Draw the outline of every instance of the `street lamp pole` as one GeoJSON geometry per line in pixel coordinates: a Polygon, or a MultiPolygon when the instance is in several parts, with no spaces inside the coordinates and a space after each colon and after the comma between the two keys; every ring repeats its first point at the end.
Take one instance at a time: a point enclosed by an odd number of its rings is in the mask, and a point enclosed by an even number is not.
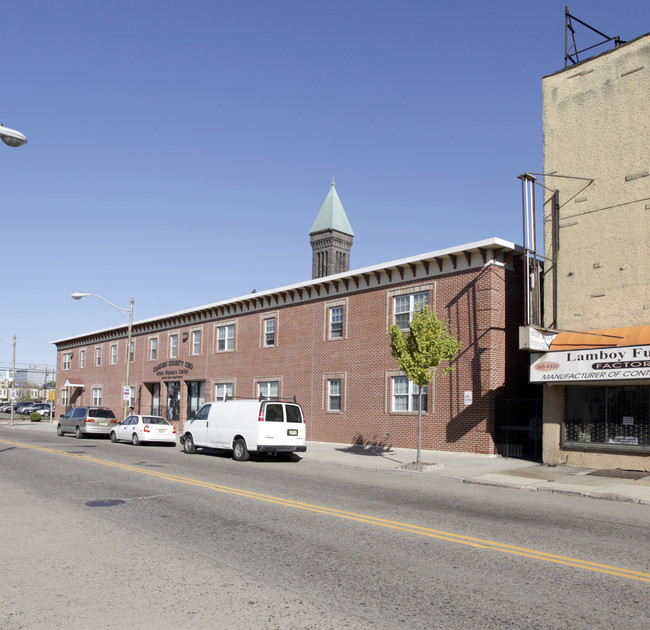
{"type": "Polygon", "coordinates": [[[129,316],[129,320],[127,342],[126,374],[126,382],[125,386],[129,388],[129,399],[124,401],[124,406],[123,419],[126,419],[127,415],[128,406],[130,402],[130,374],[131,352],[132,325],[133,313],[134,299],[130,298],[129,316]]]}
{"type": "Polygon", "coordinates": [[[124,399],[123,420],[127,417],[128,406],[130,399],[130,373],[131,351],[132,327],[133,315],[134,299],[130,298],[130,306],[128,309],[117,306],[105,298],[97,294],[83,293],[74,293],[70,296],[77,301],[84,297],[90,296],[98,298],[102,300],[117,310],[129,313],[129,318],[126,353],[126,364],[125,387],[129,387],[129,399],[124,399]]]}
{"type": "MultiPolygon", "coordinates": [[[[0,139],[7,145],[11,147],[19,147],[27,143],[27,138],[19,131],[5,127],[0,123],[0,139]]],[[[12,389],[15,390],[15,360],[16,338],[14,334],[13,338],[13,342],[0,337],[4,341],[11,344],[13,347],[12,370],[12,389]]],[[[11,400],[11,416],[10,425],[14,427],[14,402],[11,400]]]]}
{"type": "MultiPolygon", "coordinates": [[[[12,390],[15,390],[15,364],[16,342],[16,337],[17,336],[13,335],[13,341],[10,341],[1,337],[0,336],[0,340],[4,341],[12,345],[13,349],[12,354],[12,390]]],[[[13,427],[14,425],[14,402],[16,402],[12,400],[10,395],[11,412],[10,410],[10,426],[13,427]]]]}

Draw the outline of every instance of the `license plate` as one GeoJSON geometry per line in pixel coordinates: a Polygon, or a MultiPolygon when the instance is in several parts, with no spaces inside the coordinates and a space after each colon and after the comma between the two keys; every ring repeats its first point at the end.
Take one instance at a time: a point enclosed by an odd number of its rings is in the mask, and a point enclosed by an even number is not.
{"type": "Polygon", "coordinates": [[[164,429],[157,429],[157,432],[160,433],[166,433],[166,430],[164,429]]]}
{"type": "Polygon", "coordinates": [[[298,434],[298,430],[296,429],[290,429],[287,431],[287,435],[290,436],[297,436],[298,434]]]}
{"type": "Polygon", "coordinates": [[[108,423],[105,421],[102,421],[98,422],[99,426],[107,426],[108,423]]]}

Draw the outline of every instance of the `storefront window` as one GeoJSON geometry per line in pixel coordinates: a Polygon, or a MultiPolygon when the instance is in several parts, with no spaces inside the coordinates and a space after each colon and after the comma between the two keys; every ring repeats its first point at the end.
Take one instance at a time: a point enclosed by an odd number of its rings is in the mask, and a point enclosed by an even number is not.
{"type": "Polygon", "coordinates": [[[623,448],[633,450],[650,450],[650,386],[612,386],[602,387],[568,386],[565,389],[565,407],[563,431],[563,445],[606,445],[610,448],[623,448]]]}

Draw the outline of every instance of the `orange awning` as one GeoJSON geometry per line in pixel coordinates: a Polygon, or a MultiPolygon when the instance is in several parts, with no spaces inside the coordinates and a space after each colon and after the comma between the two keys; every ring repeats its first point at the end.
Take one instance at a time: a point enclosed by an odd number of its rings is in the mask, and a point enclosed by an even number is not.
{"type": "Polygon", "coordinates": [[[641,326],[605,329],[580,332],[564,332],[558,333],[551,343],[550,351],[572,350],[626,346],[645,345],[650,345],[650,325],[641,326]]]}

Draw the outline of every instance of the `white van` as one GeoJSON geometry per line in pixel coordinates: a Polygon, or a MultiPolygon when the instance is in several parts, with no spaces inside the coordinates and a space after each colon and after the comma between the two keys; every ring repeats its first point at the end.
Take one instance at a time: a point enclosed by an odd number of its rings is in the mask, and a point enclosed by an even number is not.
{"type": "Polygon", "coordinates": [[[232,450],[233,459],[246,462],[251,452],[264,453],[275,453],[279,455],[290,456],[293,452],[306,452],[306,435],[304,418],[300,404],[275,400],[227,400],[208,403],[202,406],[193,418],[184,422],[180,439],[184,452],[190,454],[195,453],[197,447],[228,449],[232,450]]]}

